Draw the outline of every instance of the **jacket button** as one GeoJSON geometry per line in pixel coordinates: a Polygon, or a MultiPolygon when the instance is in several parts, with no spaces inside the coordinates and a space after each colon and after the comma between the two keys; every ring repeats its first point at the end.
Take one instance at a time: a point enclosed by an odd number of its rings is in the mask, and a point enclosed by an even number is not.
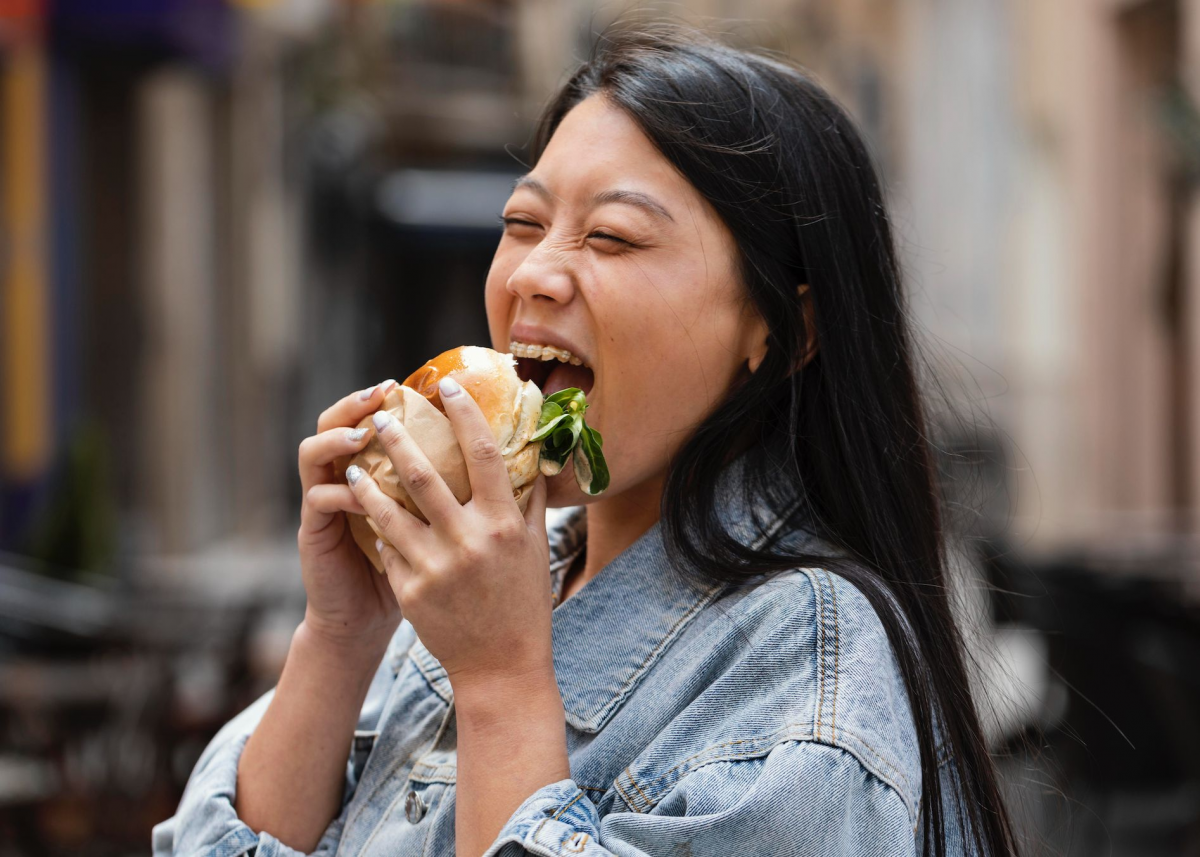
{"type": "Polygon", "coordinates": [[[418,823],[423,817],[426,810],[426,806],[420,795],[414,790],[410,790],[406,796],[405,803],[405,815],[407,820],[412,824],[418,823]]]}

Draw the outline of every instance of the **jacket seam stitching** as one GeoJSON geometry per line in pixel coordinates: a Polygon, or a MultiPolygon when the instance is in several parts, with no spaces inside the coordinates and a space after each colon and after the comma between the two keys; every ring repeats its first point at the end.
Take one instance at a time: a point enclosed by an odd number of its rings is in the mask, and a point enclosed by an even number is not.
{"type": "MultiPolygon", "coordinates": [[[[614,783],[614,787],[620,795],[623,801],[636,813],[642,813],[642,810],[638,808],[637,804],[626,791],[618,778],[614,783]]],[[[632,778],[627,769],[626,773],[632,784],[632,778]]],[[[654,804],[647,805],[652,808],[654,804]]]]}
{"type": "MultiPolygon", "coordinates": [[[[744,752],[732,752],[707,758],[688,768],[664,792],[669,791],[689,775],[711,764],[722,762],[738,762],[764,757],[776,748],[788,742],[818,744],[843,751],[856,760],[863,769],[897,793],[909,812],[911,818],[915,816],[914,801],[910,795],[911,786],[906,776],[853,730],[842,727],[842,735],[851,737],[874,757],[877,763],[870,761],[864,757],[859,747],[816,737],[810,729],[797,732],[785,730],[783,734],[770,736],[767,743],[758,748],[744,752]]],[[[688,762],[711,751],[744,743],[751,743],[756,739],[739,739],[710,747],[682,762],[646,785],[654,792],[659,783],[688,762]]],[[[656,799],[647,798],[647,810],[633,809],[641,813],[648,811],[661,802],[661,795],[656,799]]],[[[633,776],[627,769],[629,782],[636,786],[633,776]]],[[[615,786],[625,795],[618,782],[615,786]]]]}
{"type": "Polygon", "coordinates": [[[558,820],[564,814],[578,801],[585,796],[583,791],[581,789],[578,794],[569,802],[559,810],[553,817],[554,820],[558,820]]]}
{"type": "MultiPolygon", "coordinates": [[[[837,682],[836,670],[831,670],[831,664],[836,656],[836,635],[835,616],[832,604],[833,595],[829,588],[829,578],[824,568],[817,571],[817,581],[822,593],[822,609],[821,622],[823,630],[823,646],[821,654],[820,667],[825,677],[824,685],[826,694],[831,696],[830,705],[826,706],[824,694],[821,701],[822,707],[821,730],[825,730],[824,714],[829,713],[833,706],[836,698],[837,682]]],[[[836,741],[836,733],[830,724],[828,741],[836,741]]]]}
{"type": "MultiPolygon", "coordinates": [[[[906,792],[912,791],[912,786],[907,777],[892,763],[887,759],[864,738],[853,730],[843,727],[842,733],[849,736],[863,746],[889,773],[894,779],[898,780],[906,792]]],[[[831,744],[849,752],[853,755],[857,755],[856,748],[839,743],[831,744]]],[[[874,765],[863,764],[869,770],[874,771],[874,765]]],[[[880,776],[881,780],[885,778],[880,776]]]]}
{"type": "Polygon", "coordinates": [[[840,645],[839,620],[835,585],[827,569],[823,569],[829,585],[832,607],[832,615],[834,635],[834,683],[830,729],[832,740],[837,741],[836,712],[838,695],[839,677],[840,645]]]}
{"type": "Polygon", "coordinates": [[[626,772],[630,783],[644,801],[648,807],[653,807],[654,803],[638,785],[630,769],[627,767],[626,772]]]}
{"type": "Polygon", "coordinates": [[[817,638],[818,691],[817,696],[817,706],[814,729],[816,739],[820,741],[823,715],[825,668],[825,628],[824,591],[820,581],[813,573],[805,571],[805,575],[808,579],[816,597],[818,615],[816,624],[817,638]]]}
{"type": "MultiPolygon", "coordinates": [[[[810,729],[801,728],[799,732],[785,727],[777,733],[761,738],[737,739],[708,747],[682,761],[655,779],[645,783],[645,788],[655,792],[661,782],[694,760],[711,752],[741,744],[760,744],[760,749],[752,750],[743,755],[721,756],[721,760],[749,759],[764,755],[785,741],[813,741],[842,749],[857,757],[857,748],[819,737],[810,729]]],[[[891,775],[888,780],[897,779],[905,791],[911,791],[911,786],[906,776],[854,730],[843,727],[841,732],[863,746],[891,775]]],[[[646,800],[648,806],[653,807],[658,801],[647,796],[646,791],[639,787],[631,771],[628,767],[625,772],[629,781],[646,800]]],[[[691,767],[687,767],[678,780],[713,760],[706,759],[691,767]]],[[[873,772],[875,767],[864,763],[864,767],[873,772]]]]}
{"type": "MultiPolygon", "coordinates": [[[[914,802],[908,797],[907,780],[897,771],[893,771],[903,784],[897,783],[888,773],[877,770],[875,766],[864,761],[859,753],[852,747],[824,740],[819,741],[811,738],[793,737],[784,740],[769,749],[772,750],[786,742],[809,743],[832,748],[844,752],[856,761],[865,772],[878,780],[898,795],[909,814],[911,819],[915,818],[914,802]]],[[[707,760],[689,770],[689,774],[713,763],[747,761],[754,758],[762,758],[765,754],[750,756],[735,754],[707,760]]],[[[881,763],[890,768],[888,763],[881,759],[881,763]]]]}

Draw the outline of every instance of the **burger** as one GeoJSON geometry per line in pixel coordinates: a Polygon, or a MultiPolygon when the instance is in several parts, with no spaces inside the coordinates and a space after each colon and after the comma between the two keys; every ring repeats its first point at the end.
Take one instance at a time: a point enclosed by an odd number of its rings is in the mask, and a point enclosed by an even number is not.
{"type": "MultiPolygon", "coordinates": [[[[472,497],[468,471],[455,433],[442,405],[438,383],[444,377],[455,379],[480,407],[504,461],[516,503],[524,513],[538,472],[553,476],[573,456],[575,475],[586,493],[598,494],[608,486],[608,472],[600,451],[601,435],[586,425],[582,415],[588,406],[582,390],[573,387],[545,398],[533,380],[521,380],[514,355],[476,346],[463,346],[444,352],[426,363],[386,394],[381,406],[402,424],[460,503],[465,503],[472,497]]],[[[345,483],[345,470],[352,464],[363,468],[384,492],[420,520],[428,521],[401,483],[383,445],[375,433],[371,415],[357,425],[370,431],[370,440],[360,452],[334,460],[335,475],[345,483]]],[[[378,572],[385,570],[375,545],[376,538],[389,541],[369,516],[348,513],[349,527],[354,540],[378,572]]]]}

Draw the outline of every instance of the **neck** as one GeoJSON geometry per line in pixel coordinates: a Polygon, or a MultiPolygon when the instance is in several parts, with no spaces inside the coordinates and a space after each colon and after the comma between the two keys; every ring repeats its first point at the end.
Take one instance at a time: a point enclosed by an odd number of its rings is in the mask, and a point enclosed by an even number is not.
{"type": "Polygon", "coordinates": [[[592,578],[654,525],[659,518],[659,506],[665,478],[665,472],[610,498],[603,499],[587,506],[586,560],[576,588],[592,578]]]}

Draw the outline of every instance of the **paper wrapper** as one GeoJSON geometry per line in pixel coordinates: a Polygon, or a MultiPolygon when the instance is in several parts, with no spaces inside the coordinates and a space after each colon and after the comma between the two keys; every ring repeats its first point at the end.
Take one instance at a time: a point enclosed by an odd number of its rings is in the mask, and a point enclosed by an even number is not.
{"type": "MultiPolygon", "coordinates": [[[[409,387],[396,386],[386,394],[380,409],[388,411],[402,424],[418,445],[459,502],[464,504],[472,497],[468,470],[449,419],[423,396],[409,387]]],[[[340,457],[334,461],[336,478],[345,483],[345,470],[352,464],[362,467],[375,481],[381,490],[422,521],[427,521],[417,505],[403,488],[385,449],[376,434],[371,416],[367,416],[356,426],[368,428],[371,438],[363,450],[352,456],[340,457]]],[[[346,513],[353,538],[377,571],[384,572],[384,564],[374,545],[377,538],[391,544],[369,517],[346,513]]],[[[540,444],[529,444],[508,462],[511,475],[517,460],[538,455],[540,444]]],[[[532,486],[532,482],[513,492],[523,513],[526,508],[532,486]]]]}

